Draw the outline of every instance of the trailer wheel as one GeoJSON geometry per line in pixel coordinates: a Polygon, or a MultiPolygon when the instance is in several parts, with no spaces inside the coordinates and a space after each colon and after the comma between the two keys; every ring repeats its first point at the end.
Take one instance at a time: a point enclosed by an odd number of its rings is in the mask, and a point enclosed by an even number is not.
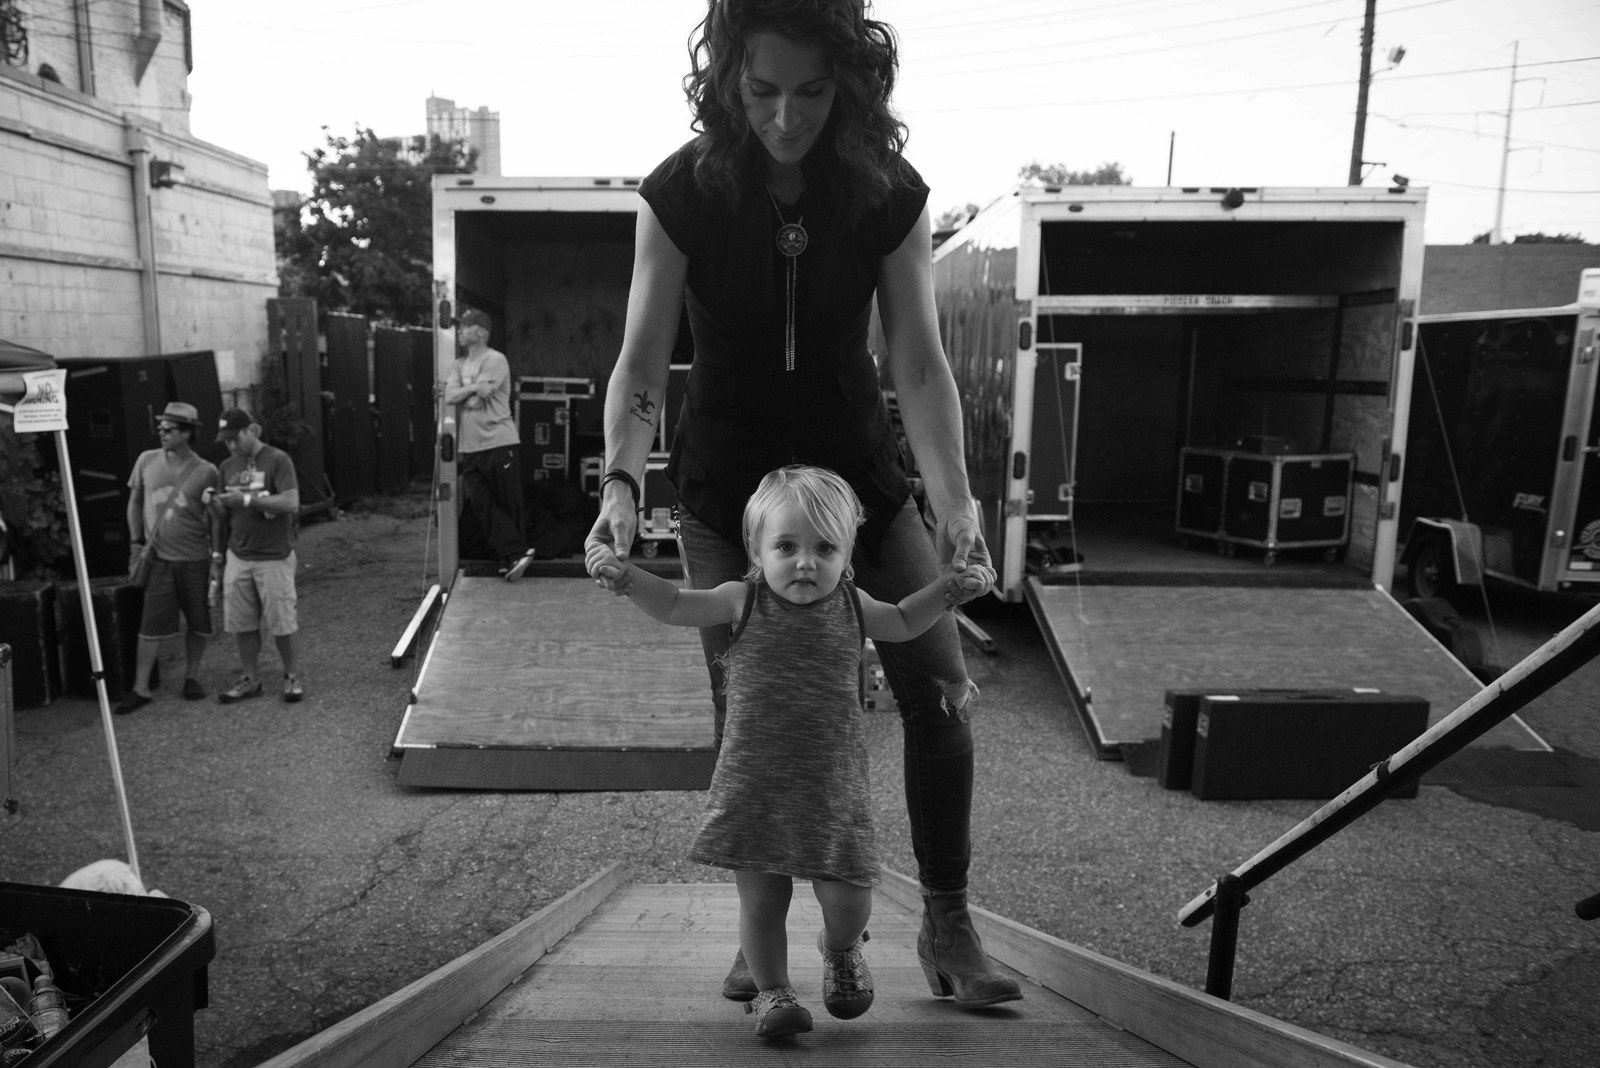
{"type": "Polygon", "coordinates": [[[1430,535],[1422,538],[1411,558],[1408,573],[1408,584],[1413,596],[1420,598],[1449,598],[1457,586],[1449,542],[1442,535],[1430,535]]]}

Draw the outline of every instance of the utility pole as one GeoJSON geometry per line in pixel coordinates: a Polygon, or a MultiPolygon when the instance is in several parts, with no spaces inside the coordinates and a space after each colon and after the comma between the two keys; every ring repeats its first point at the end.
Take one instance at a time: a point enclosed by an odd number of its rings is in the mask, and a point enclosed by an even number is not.
{"type": "Polygon", "coordinates": [[[1371,59],[1374,36],[1376,0],[1366,0],[1364,22],[1361,40],[1361,65],[1354,133],[1348,181],[1349,186],[1358,186],[1362,184],[1362,174],[1365,130],[1371,72],[1371,59]]]}
{"type": "Polygon", "coordinates": [[[1518,57],[1519,41],[1513,41],[1513,59],[1507,109],[1505,117],[1505,127],[1495,213],[1494,223],[1489,235],[1489,244],[1494,245],[1503,243],[1503,218],[1513,115],[1518,57]]]}

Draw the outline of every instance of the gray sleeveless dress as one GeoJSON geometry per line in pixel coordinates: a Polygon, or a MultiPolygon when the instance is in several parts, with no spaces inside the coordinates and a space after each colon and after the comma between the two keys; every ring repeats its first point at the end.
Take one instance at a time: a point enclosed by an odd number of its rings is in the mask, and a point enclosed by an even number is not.
{"type": "Polygon", "coordinates": [[[826,599],[806,605],[791,604],[758,579],[748,580],[745,619],[735,628],[727,659],[727,719],[702,825],[688,853],[691,860],[729,869],[773,872],[797,877],[875,885],[880,877],[871,811],[864,724],[859,691],[859,667],[864,638],[856,590],[844,579],[826,599]]]}

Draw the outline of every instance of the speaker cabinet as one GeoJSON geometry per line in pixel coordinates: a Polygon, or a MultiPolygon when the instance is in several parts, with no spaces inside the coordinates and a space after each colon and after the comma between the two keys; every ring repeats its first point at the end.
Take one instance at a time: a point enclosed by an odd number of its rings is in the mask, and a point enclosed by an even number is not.
{"type": "Polygon", "coordinates": [[[0,642],[9,645],[12,651],[13,702],[16,708],[23,709],[49,705],[58,695],[58,654],[56,609],[57,587],[48,581],[0,581],[0,642]]]}
{"type": "MultiPolygon", "coordinates": [[[[1426,699],[1367,690],[1240,691],[1230,694],[1212,693],[1199,698],[1191,792],[1203,799],[1325,799],[1335,797],[1427,729],[1428,707],[1426,699]]],[[[1415,780],[1391,796],[1416,797],[1415,780]]]]}
{"type": "MultiPolygon", "coordinates": [[[[97,580],[90,584],[99,647],[109,696],[114,701],[132,689],[136,663],[139,624],[142,616],[143,590],[129,585],[121,578],[97,580]]],[[[64,690],[70,697],[97,698],[79,588],[76,583],[65,583],[60,586],[64,690]]]]}

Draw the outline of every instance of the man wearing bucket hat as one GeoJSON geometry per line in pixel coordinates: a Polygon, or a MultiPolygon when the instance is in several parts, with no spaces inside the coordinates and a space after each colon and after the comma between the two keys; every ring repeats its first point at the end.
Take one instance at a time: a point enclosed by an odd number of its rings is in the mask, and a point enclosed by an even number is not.
{"type": "Polygon", "coordinates": [[[186,666],[182,692],[185,699],[198,699],[206,694],[198,678],[206,644],[213,631],[208,594],[212,564],[221,545],[206,500],[221,486],[217,467],[194,452],[193,441],[201,423],[195,406],[174,400],[156,417],[154,429],[161,447],[140,453],[130,477],[127,520],[132,548],[130,575],[144,569],[144,598],[132,688],[114,707],[115,713],[128,714],[153,701],[150,683],[162,639],[184,633],[186,666]],[[180,631],[180,614],[187,629],[180,631]]]}
{"type": "Polygon", "coordinates": [[[305,694],[297,673],[297,619],[295,519],[299,509],[298,481],[293,461],[287,453],[263,442],[260,427],[249,412],[233,407],[222,414],[218,440],[226,444],[231,455],[222,464],[223,490],[212,500],[226,533],[227,552],[222,585],[225,630],[234,634],[243,672],[233,685],[218,695],[218,703],[229,704],[260,695],[264,691],[258,665],[264,631],[273,637],[283,668],[282,700],[292,703],[302,700],[305,694]]]}

